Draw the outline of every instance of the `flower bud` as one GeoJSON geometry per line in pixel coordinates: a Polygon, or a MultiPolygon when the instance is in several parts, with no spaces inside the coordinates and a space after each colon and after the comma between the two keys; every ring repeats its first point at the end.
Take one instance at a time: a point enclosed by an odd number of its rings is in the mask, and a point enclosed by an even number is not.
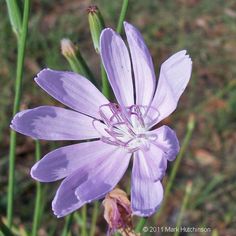
{"type": "Polygon", "coordinates": [[[97,86],[97,82],[94,77],[92,73],[81,54],[77,45],[73,44],[70,39],[62,39],[61,42],[61,52],[62,54],[67,60],[70,65],[71,69],[75,72],[80,74],[84,76],[90,80],[97,86]]]}
{"type": "Polygon", "coordinates": [[[8,13],[10,20],[13,31],[19,39],[19,37],[21,32],[22,24],[22,15],[20,10],[19,1],[13,0],[9,0],[11,1],[6,1],[7,5],[8,13]]]}
{"type": "Polygon", "coordinates": [[[76,55],[76,50],[77,50],[75,45],[72,43],[70,39],[65,39],[65,38],[61,40],[61,49],[62,55],[66,57],[66,58],[75,57],[76,55]]]}
{"type": "Polygon", "coordinates": [[[97,53],[99,53],[99,44],[101,31],[105,28],[105,26],[103,18],[97,6],[89,6],[87,10],[88,14],[88,18],[90,30],[94,47],[97,53]]]}

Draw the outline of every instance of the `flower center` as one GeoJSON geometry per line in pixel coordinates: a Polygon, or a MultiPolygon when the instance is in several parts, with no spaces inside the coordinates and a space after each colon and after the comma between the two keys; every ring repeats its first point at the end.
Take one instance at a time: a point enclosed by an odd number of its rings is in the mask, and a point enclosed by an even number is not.
{"type": "Polygon", "coordinates": [[[113,103],[109,103],[101,106],[99,110],[100,115],[102,119],[103,123],[97,120],[94,120],[94,126],[97,131],[101,134],[101,140],[112,145],[121,146],[125,148],[131,152],[137,151],[138,149],[142,149],[146,150],[149,149],[150,141],[156,140],[156,135],[148,132],[148,129],[145,125],[145,107],[136,105],[133,105],[129,107],[122,108],[118,105],[113,103]]]}

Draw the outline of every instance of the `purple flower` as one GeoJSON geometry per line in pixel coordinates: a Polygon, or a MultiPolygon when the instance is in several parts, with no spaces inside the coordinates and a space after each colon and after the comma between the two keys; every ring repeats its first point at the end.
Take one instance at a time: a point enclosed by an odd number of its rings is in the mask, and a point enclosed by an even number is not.
{"type": "Polygon", "coordinates": [[[59,217],[65,216],[91,201],[102,198],[115,187],[122,177],[128,167],[132,155],[133,157],[132,181],[131,194],[131,205],[133,214],[141,216],[148,216],[154,213],[159,207],[163,198],[163,188],[161,182],[167,167],[167,161],[173,161],[179,150],[179,143],[174,131],[164,125],[158,128],[153,127],[168,116],[176,109],[179,98],[183,92],[190,78],[192,65],[191,60],[184,50],[177,53],[172,56],[162,64],[157,86],[153,63],[149,52],[140,33],[130,24],[124,23],[125,30],[128,42],[130,53],[120,35],[108,28],[103,30],[100,41],[100,48],[102,60],[110,83],[118,103],[110,103],[91,82],[82,76],[75,73],[58,71],[47,69],[42,70],[37,76],[35,80],[38,85],[54,98],[72,109],[70,110],[53,106],[43,106],[23,111],[17,114],[12,121],[11,128],[23,134],[36,139],[53,140],[90,140],[90,142],[84,142],[60,148],[49,153],[33,166],[31,170],[31,176],[35,179],[42,182],[52,182],[57,180],[64,179],[61,184],[52,203],[53,212],[59,217]]]}

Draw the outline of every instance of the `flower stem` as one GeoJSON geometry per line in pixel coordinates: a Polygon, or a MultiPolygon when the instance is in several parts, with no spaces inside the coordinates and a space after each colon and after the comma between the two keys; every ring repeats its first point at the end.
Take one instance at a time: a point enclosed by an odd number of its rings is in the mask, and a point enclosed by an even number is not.
{"type": "Polygon", "coordinates": [[[69,232],[73,219],[73,213],[68,216],[66,218],[65,224],[62,232],[62,236],[67,236],[69,232]]]}
{"type": "Polygon", "coordinates": [[[189,144],[195,125],[195,120],[194,116],[190,115],[189,120],[187,126],[187,132],[184,139],[183,144],[177,157],[174,163],[173,169],[171,171],[170,175],[166,188],[164,198],[164,200],[159,211],[156,215],[155,217],[155,221],[157,221],[161,214],[165,206],[175,179],[176,175],[180,165],[182,159],[189,144]]]}
{"type": "Polygon", "coordinates": [[[77,63],[79,69],[78,73],[80,73],[90,80],[95,86],[98,86],[98,84],[92,72],[89,68],[84,59],[79,51],[78,50],[76,55],[77,57],[75,59],[77,63]]]}
{"type": "MultiPolygon", "coordinates": [[[[30,8],[30,0],[25,0],[24,3],[23,21],[22,26],[20,37],[17,38],[18,43],[17,64],[17,68],[15,86],[15,94],[13,111],[13,115],[14,115],[18,112],[20,107],[21,89],[23,73],[23,69],[25,54],[26,43],[28,28],[28,24],[30,8]]],[[[8,226],[10,227],[12,226],[13,216],[13,204],[14,190],[15,174],[14,176],[15,169],[15,165],[16,143],[16,135],[15,131],[11,130],[10,137],[9,163],[9,176],[8,183],[7,214],[8,226]]]]}
{"type": "Polygon", "coordinates": [[[84,205],[82,208],[82,220],[83,224],[81,228],[82,228],[82,234],[80,235],[84,236],[87,236],[87,226],[86,228],[87,224],[87,205],[84,205]]]}
{"type": "Polygon", "coordinates": [[[186,187],[185,194],[181,207],[179,215],[177,221],[176,227],[177,231],[176,229],[174,236],[178,236],[179,234],[179,230],[178,230],[180,227],[182,222],[183,216],[187,206],[192,189],[192,183],[190,182],[188,183],[187,183],[186,187]]]}
{"type": "Polygon", "coordinates": [[[123,0],[122,8],[120,14],[118,23],[116,31],[120,34],[122,30],[123,26],[123,22],[125,18],[127,12],[128,6],[128,2],[130,1],[126,0],[123,0]]]}
{"type": "Polygon", "coordinates": [[[111,95],[110,92],[110,87],[106,73],[106,72],[103,65],[102,64],[101,62],[101,69],[102,85],[102,91],[103,95],[109,99],[111,95]]]}
{"type": "MultiPolygon", "coordinates": [[[[42,192],[42,188],[41,183],[37,181],[36,184],[36,198],[35,203],[34,216],[32,230],[32,236],[37,236],[37,233],[40,221],[41,212],[41,208],[42,192]]],[[[35,142],[35,151],[36,161],[39,161],[41,156],[41,148],[40,143],[37,139],[35,142]]]]}
{"type": "Polygon", "coordinates": [[[144,217],[140,219],[136,227],[135,228],[135,232],[138,232],[136,233],[141,232],[142,232],[144,225],[146,224],[147,218],[144,218],[144,217]]]}
{"type": "Polygon", "coordinates": [[[98,209],[99,205],[98,201],[95,201],[94,203],[92,215],[92,219],[90,233],[90,234],[88,235],[93,236],[95,235],[96,225],[98,214],[98,209]]]}

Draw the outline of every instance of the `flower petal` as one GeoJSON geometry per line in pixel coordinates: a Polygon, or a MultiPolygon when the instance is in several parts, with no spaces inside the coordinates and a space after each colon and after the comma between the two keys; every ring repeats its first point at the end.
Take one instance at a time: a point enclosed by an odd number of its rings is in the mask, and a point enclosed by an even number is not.
{"type": "Polygon", "coordinates": [[[139,156],[141,156],[146,160],[146,164],[149,171],[150,177],[151,178],[153,182],[159,181],[160,180],[165,176],[167,167],[167,160],[164,153],[162,149],[157,146],[153,144],[150,144],[149,150],[145,151],[146,152],[141,151],[139,152],[139,156]]]}
{"type": "Polygon", "coordinates": [[[51,152],[46,155],[32,167],[31,172],[31,176],[35,179],[42,182],[52,182],[66,177],[70,175],[78,169],[88,165],[96,159],[94,154],[94,150],[96,150],[96,158],[107,154],[112,147],[99,140],[97,141],[88,142],[77,144],[71,145],[59,148],[51,152]]]}
{"type": "Polygon", "coordinates": [[[129,161],[130,161],[131,153],[126,152],[123,148],[117,147],[111,154],[104,157],[104,160],[98,165],[94,166],[94,170],[90,172],[87,180],[76,189],[76,194],[81,201],[90,202],[96,199],[101,197],[114,188],[120,180],[128,167],[129,161]]]}
{"type": "Polygon", "coordinates": [[[106,193],[112,190],[122,177],[128,166],[131,154],[126,153],[124,150],[105,143],[99,148],[103,149],[104,144],[106,147],[107,152],[100,155],[97,151],[93,153],[94,155],[93,160],[90,161],[90,163],[85,162],[71,175],[66,178],[62,183],[57,192],[52,204],[54,214],[60,217],[64,216],[74,211],[83,205],[96,199],[102,198],[106,193]]]}
{"type": "Polygon", "coordinates": [[[178,101],[189,81],[191,74],[192,66],[192,62],[188,55],[186,55],[186,51],[184,50],[175,54],[168,59],[162,64],[157,88],[148,114],[149,117],[153,117],[153,121],[152,126],[159,122],[168,116],[176,109],[178,101]]]}
{"type": "Polygon", "coordinates": [[[124,42],[120,36],[116,32],[109,28],[103,30],[101,34],[100,43],[101,55],[104,67],[108,76],[109,81],[113,90],[117,100],[121,105],[126,106],[130,106],[134,104],[134,97],[132,77],[131,70],[131,66],[129,54],[126,46],[124,42]]]}
{"type": "Polygon", "coordinates": [[[84,140],[93,138],[97,138],[100,136],[94,128],[92,123],[94,119],[80,113],[62,108],[51,106],[41,106],[36,108],[32,109],[25,110],[16,114],[11,123],[11,128],[18,132],[36,139],[53,140],[84,140]]]}
{"type": "Polygon", "coordinates": [[[84,203],[80,201],[79,200],[75,194],[75,191],[76,187],[85,181],[87,177],[83,170],[80,173],[76,172],[64,179],[58,189],[54,198],[52,202],[52,209],[55,215],[59,218],[69,214],[81,207],[84,203]]]}
{"type": "Polygon", "coordinates": [[[166,158],[170,161],[176,160],[175,159],[180,149],[179,142],[175,132],[170,128],[169,127],[164,125],[159,128],[152,131],[151,132],[151,133],[156,135],[157,136],[157,140],[153,142],[153,144],[160,148],[164,154],[165,158],[166,158]]]}
{"type": "Polygon", "coordinates": [[[78,74],[71,72],[59,71],[48,69],[44,69],[39,73],[35,79],[38,85],[54,98],[67,106],[75,110],[90,116],[97,118],[99,118],[99,114],[98,111],[100,106],[109,102],[104,96],[89,80],[78,74]]]}
{"type": "Polygon", "coordinates": [[[134,154],[133,168],[132,171],[132,175],[131,198],[131,203],[132,211],[134,215],[143,216],[147,217],[155,213],[160,206],[163,198],[163,188],[161,182],[159,181],[154,182],[152,178],[152,174],[149,168],[148,160],[140,150],[134,154]]]}
{"type": "Polygon", "coordinates": [[[152,100],[156,84],[156,80],[154,68],[151,56],[142,36],[138,30],[133,26],[125,21],[124,26],[125,30],[130,50],[131,54],[135,82],[136,98],[136,104],[146,106],[150,105],[151,100],[152,100]]]}

